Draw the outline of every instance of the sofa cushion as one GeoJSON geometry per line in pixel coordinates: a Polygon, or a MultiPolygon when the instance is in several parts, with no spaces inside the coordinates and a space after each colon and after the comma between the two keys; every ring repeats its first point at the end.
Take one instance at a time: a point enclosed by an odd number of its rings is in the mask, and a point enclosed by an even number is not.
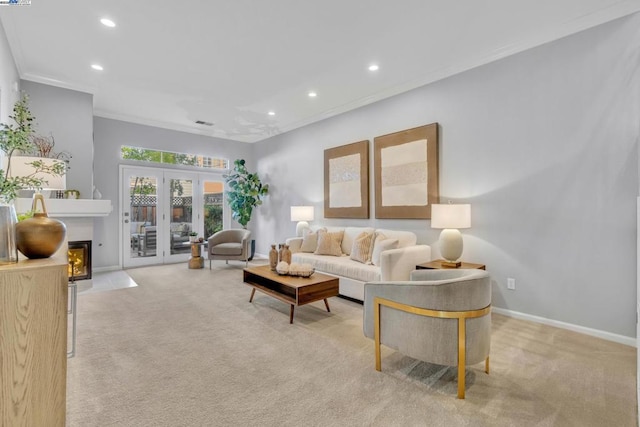
{"type": "Polygon", "coordinates": [[[314,254],[322,255],[342,256],[341,245],[342,239],[344,231],[336,232],[330,232],[319,230],[318,233],[318,244],[314,254]]]}
{"type": "Polygon", "coordinates": [[[385,234],[386,238],[397,239],[398,241],[398,248],[404,248],[402,247],[412,246],[416,245],[417,237],[415,233],[407,231],[403,231],[383,229],[377,229],[376,232],[377,233],[385,234]]]}
{"type": "Polygon", "coordinates": [[[316,250],[318,241],[318,231],[322,230],[326,231],[326,228],[322,228],[315,231],[311,231],[304,233],[303,240],[300,250],[301,252],[305,252],[312,253],[316,250]]]}
{"type": "MultiPolygon", "coordinates": [[[[344,227],[344,233],[341,245],[341,249],[343,254],[350,255],[353,245],[354,241],[362,232],[373,233],[374,229],[370,227],[344,227]]],[[[327,231],[335,231],[330,229],[327,231]]]]}
{"type": "Polygon", "coordinates": [[[374,239],[374,232],[362,232],[354,241],[351,249],[350,258],[355,261],[363,263],[368,263],[371,259],[371,257],[374,239]]]}
{"type": "Polygon", "coordinates": [[[307,263],[313,265],[317,271],[323,272],[364,282],[375,281],[381,280],[380,267],[372,265],[364,264],[351,260],[348,256],[334,257],[298,252],[292,255],[292,261],[299,263],[307,263]]]}
{"type": "Polygon", "coordinates": [[[242,255],[243,246],[242,243],[221,243],[214,246],[209,250],[212,255],[242,255]]]}
{"type": "Polygon", "coordinates": [[[380,266],[380,261],[381,253],[384,251],[398,248],[398,239],[386,238],[386,236],[378,233],[375,240],[372,253],[371,260],[372,265],[380,266]]]}

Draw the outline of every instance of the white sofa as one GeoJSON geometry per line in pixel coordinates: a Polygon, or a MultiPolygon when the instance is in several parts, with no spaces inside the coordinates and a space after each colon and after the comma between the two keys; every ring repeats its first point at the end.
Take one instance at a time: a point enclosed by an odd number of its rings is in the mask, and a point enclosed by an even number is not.
{"type": "Polygon", "coordinates": [[[407,281],[416,265],[431,260],[431,248],[427,245],[416,245],[417,237],[413,232],[382,229],[376,229],[369,227],[325,227],[328,232],[344,231],[341,247],[343,255],[339,257],[328,255],[318,255],[308,252],[300,252],[303,237],[290,238],[286,240],[292,253],[292,262],[312,264],[317,271],[339,277],[339,294],[360,301],[364,301],[364,283],[375,281],[407,281]],[[398,248],[381,252],[379,265],[363,264],[350,258],[353,242],[362,232],[370,232],[383,233],[387,238],[398,239],[398,248]]]}

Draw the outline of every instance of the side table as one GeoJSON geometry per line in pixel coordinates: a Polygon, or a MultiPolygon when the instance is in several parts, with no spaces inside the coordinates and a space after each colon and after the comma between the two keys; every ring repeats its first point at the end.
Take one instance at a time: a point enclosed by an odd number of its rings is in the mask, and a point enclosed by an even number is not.
{"type": "MultiPolygon", "coordinates": [[[[437,259],[439,260],[435,260],[416,265],[416,270],[425,269],[455,269],[455,267],[451,267],[443,266],[442,263],[446,261],[442,259],[437,259]]],[[[456,268],[463,269],[477,269],[486,270],[486,266],[483,264],[479,264],[464,262],[462,262],[461,266],[456,268]]]]}
{"type": "Polygon", "coordinates": [[[188,262],[188,269],[202,269],[204,266],[204,259],[202,256],[202,247],[206,245],[206,242],[191,242],[191,256],[188,262]]]}

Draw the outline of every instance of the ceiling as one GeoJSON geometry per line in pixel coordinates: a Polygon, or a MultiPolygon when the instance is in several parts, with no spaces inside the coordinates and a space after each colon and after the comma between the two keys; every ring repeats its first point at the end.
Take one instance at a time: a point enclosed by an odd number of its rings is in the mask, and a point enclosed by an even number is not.
{"type": "Polygon", "coordinates": [[[0,6],[0,17],[22,79],[93,93],[94,115],[245,142],[255,142],[385,98],[529,48],[640,10],[640,0],[457,0],[334,0],[312,1],[290,0],[197,0],[191,1],[131,0],[33,0],[30,6],[0,6]],[[117,26],[110,29],[99,22],[104,16],[113,20],[117,26]],[[102,64],[104,71],[92,70],[91,64],[102,64]],[[213,127],[196,124],[197,120],[213,123],[213,127]],[[367,70],[371,64],[379,64],[379,71],[367,70]],[[317,91],[317,97],[309,98],[309,91],[317,91]]]}

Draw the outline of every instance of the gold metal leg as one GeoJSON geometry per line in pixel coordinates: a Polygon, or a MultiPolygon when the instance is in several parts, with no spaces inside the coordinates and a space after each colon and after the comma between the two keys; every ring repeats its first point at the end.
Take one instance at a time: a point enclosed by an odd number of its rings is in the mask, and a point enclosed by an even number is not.
{"type": "Polygon", "coordinates": [[[381,371],[381,360],[380,337],[380,305],[378,301],[374,301],[374,337],[375,345],[374,343],[375,349],[375,368],[377,371],[381,371]]]}
{"type": "Polygon", "coordinates": [[[488,375],[490,372],[490,360],[488,355],[485,361],[485,371],[488,375]]]}
{"type": "Polygon", "coordinates": [[[249,302],[251,303],[253,299],[254,295],[256,291],[256,289],[254,288],[252,288],[251,294],[249,302]]]}
{"type": "Polygon", "coordinates": [[[465,381],[466,345],[466,320],[463,318],[459,318],[458,321],[458,399],[465,399],[465,381]]]}
{"type": "Polygon", "coordinates": [[[292,303],[290,306],[290,324],[294,323],[293,322],[294,310],[294,306],[292,303]]]}
{"type": "Polygon", "coordinates": [[[330,313],[330,308],[328,302],[328,301],[325,297],[324,302],[328,313],[329,311],[330,313]]]}

